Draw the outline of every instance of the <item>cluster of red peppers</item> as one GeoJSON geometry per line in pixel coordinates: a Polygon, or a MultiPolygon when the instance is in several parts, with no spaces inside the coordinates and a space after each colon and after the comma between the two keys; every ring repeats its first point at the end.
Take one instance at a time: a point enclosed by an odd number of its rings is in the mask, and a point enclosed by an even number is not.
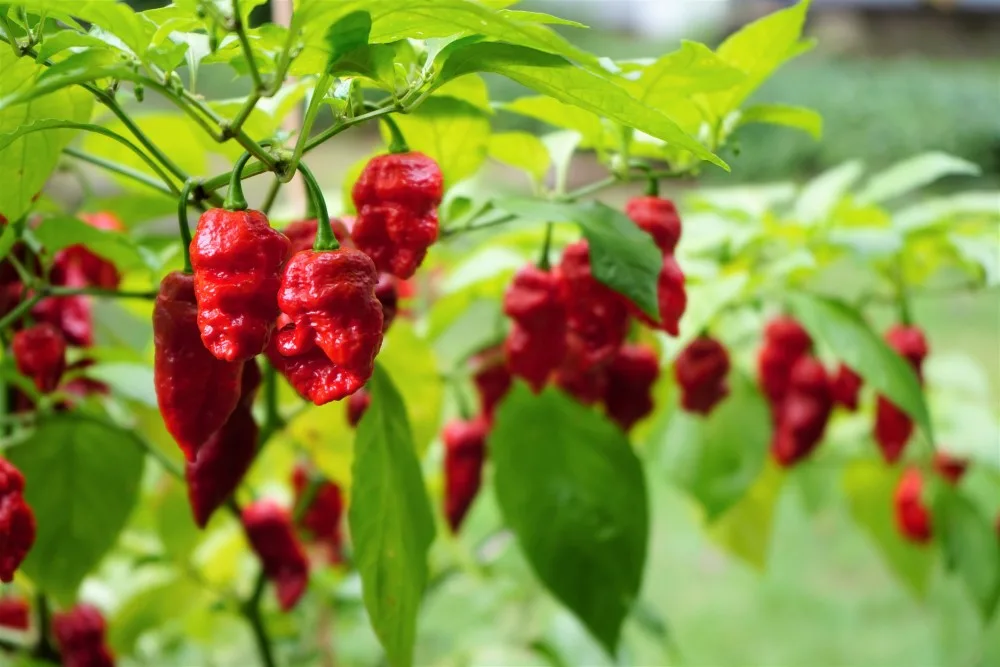
{"type": "Polygon", "coordinates": [[[13,580],[14,574],[34,544],[36,533],[35,519],[32,510],[26,503],[24,497],[25,480],[21,472],[6,459],[0,457],[0,581],[8,583],[13,580]]]}
{"type": "Polygon", "coordinates": [[[676,358],[674,366],[675,377],[681,392],[680,404],[684,410],[707,416],[729,393],[729,387],[726,381],[730,368],[730,360],[726,348],[717,340],[708,336],[700,336],[687,345],[676,358]]]}
{"type": "Polygon", "coordinates": [[[113,667],[115,663],[113,655],[106,641],[106,622],[100,611],[89,604],[81,603],[67,611],[54,614],[52,620],[52,630],[60,650],[63,667],[113,667]]]}

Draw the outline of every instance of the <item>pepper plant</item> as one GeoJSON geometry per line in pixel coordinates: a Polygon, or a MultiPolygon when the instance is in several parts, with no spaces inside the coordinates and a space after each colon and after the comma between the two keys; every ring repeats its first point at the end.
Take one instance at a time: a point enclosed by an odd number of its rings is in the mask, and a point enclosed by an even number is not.
{"type": "MultiPolygon", "coordinates": [[[[304,664],[428,664],[458,646],[426,641],[417,617],[456,577],[498,588],[512,577],[503,559],[522,558],[531,571],[518,586],[558,601],[604,654],[565,659],[656,663],[679,658],[660,611],[642,593],[662,564],[650,557],[650,476],[668,477],[701,507],[712,537],[737,556],[763,566],[779,490],[819,474],[842,484],[858,522],[918,596],[937,563],[960,577],[984,619],[992,617],[1000,591],[1000,550],[993,525],[1000,466],[988,436],[958,429],[929,369],[936,352],[909,304],[924,289],[979,289],[996,283],[997,261],[981,248],[998,223],[996,192],[922,201],[920,187],[975,168],[944,153],[921,156],[855,186],[864,168],[849,163],[799,188],[695,191],[679,209],[665,188],[721,168],[744,124],[770,122],[820,136],[821,119],[807,108],[749,104],[753,92],[783,64],[812,47],[801,35],[809,0],[749,24],[714,50],[694,41],[650,60],[614,61],[583,51],[559,32],[585,26],[492,0],[299,0],[287,25],[250,21],[261,0],[185,0],[139,13],[117,1],[26,0],[0,4],[0,190],[3,365],[0,559],[0,640],[17,664],[304,664]],[[345,171],[320,168],[317,156],[349,129],[379,126],[383,142],[345,171]],[[236,100],[208,95],[204,79],[225,69],[250,91],[236,100]],[[593,154],[605,176],[573,187],[574,155],[593,154]],[[50,180],[56,171],[79,179],[84,195],[70,204],[50,180]],[[516,99],[491,101],[487,81],[499,75],[520,85],[516,99]],[[307,189],[305,206],[278,202],[298,173],[307,189]],[[498,128],[512,114],[547,127],[536,134],[498,128]],[[527,195],[493,177],[497,168],[527,176],[527,195]],[[116,194],[98,194],[90,183],[97,170],[114,179],[116,194]],[[629,627],[659,641],[652,655],[633,643],[629,627]],[[868,277],[857,285],[829,277],[846,266],[868,277]],[[892,308],[884,339],[874,322],[892,308]]],[[[557,663],[560,652],[543,638],[510,634],[505,641],[557,663]]]]}

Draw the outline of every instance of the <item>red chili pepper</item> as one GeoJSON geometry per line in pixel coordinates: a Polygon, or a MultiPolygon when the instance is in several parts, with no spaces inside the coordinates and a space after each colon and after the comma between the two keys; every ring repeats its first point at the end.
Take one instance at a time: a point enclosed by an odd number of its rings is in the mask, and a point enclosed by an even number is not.
{"type": "Polygon", "coordinates": [[[382,308],[383,316],[383,333],[388,330],[398,311],[398,304],[399,296],[397,286],[397,279],[392,275],[385,273],[380,273],[375,291],[375,295],[382,308]]]}
{"type": "Polygon", "coordinates": [[[14,334],[12,348],[15,363],[19,372],[32,378],[38,390],[43,393],[50,393],[55,390],[66,368],[66,342],[59,330],[50,324],[42,322],[14,334]]]}
{"type": "Polygon", "coordinates": [[[256,455],[258,428],[252,413],[252,407],[261,382],[261,372],[255,360],[244,362],[239,402],[223,426],[206,441],[197,452],[195,459],[186,463],[185,474],[187,482],[189,500],[196,524],[203,529],[213,513],[236,491],[256,455]]]}
{"type": "Polygon", "coordinates": [[[360,251],[346,248],[335,251],[304,251],[294,254],[285,268],[278,299],[281,311],[290,321],[280,329],[267,355],[299,393],[318,405],[343,398],[359,390],[372,375],[374,360],[382,344],[383,309],[374,295],[378,277],[371,259],[360,251]]]}
{"type": "MultiPolygon", "coordinates": [[[[83,398],[95,394],[109,394],[109,388],[107,384],[89,377],[80,375],[62,384],[61,390],[65,393],[71,394],[83,398]]],[[[95,361],[89,358],[83,358],[67,366],[67,372],[72,372],[87,368],[93,365],[95,361]]]]}
{"type": "MultiPolygon", "coordinates": [[[[107,289],[116,289],[120,283],[121,277],[114,264],[94,253],[83,245],[74,245],[68,247],[56,254],[53,271],[64,270],[66,265],[73,265],[78,268],[86,284],[107,289]]],[[[126,229],[118,217],[111,213],[105,212],[96,213],[80,215],[80,219],[92,226],[100,230],[121,232],[126,229]]]]}
{"type": "Polygon", "coordinates": [[[504,344],[508,368],[512,374],[525,380],[535,392],[540,391],[549,377],[561,364],[567,352],[566,332],[567,326],[567,316],[559,278],[555,273],[542,270],[532,266],[526,266],[517,273],[504,295],[503,306],[504,312],[515,321],[504,344]]]}
{"type": "Polygon", "coordinates": [[[726,348],[717,340],[707,337],[700,337],[691,342],[677,357],[674,367],[674,374],[681,391],[681,406],[686,411],[706,415],[730,393],[726,378],[730,369],[730,361],[726,348]]]}
{"type": "Polygon", "coordinates": [[[485,443],[489,428],[485,420],[481,416],[469,421],[453,420],[444,427],[442,438],[444,449],[444,512],[452,532],[457,533],[481,486],[482,470],[485,457],[485,443]]]}
{"type": "Polygon", "coordinates": [[[772,452],[778,464],[788,467],[809,456],[822,440],[833,406],[829,377],[818,359],[806,356],[800,358],[792,369],[788,391],[778,412],[778,418],[772,442],[772,452]]]}
{"type": "Polygon", "coordinates": [[[583,355],[576,351],[577,346],[571,341],[571,350],[566,357],[563,363],[556,371],[553,377],[555,385],[584,405],[591,405],[600,401],[606,396],[608,380],[607,364],[597,365],[588,365],[583,359],[583,355]]]}
{"type": "Polygon", "coordinates": [[[369,407],[371,402],[371,397],[369,393],[365,388],[361,388],[349,397],[347,401],[347,418],[348,422],[351,427],[356,427],[369,407]]]}
{"type": "Polygon", "coordinates": [[[930,513],[922,498],[923,492],[923,480],[919,471],[913,467],[905,471],[900,479],[894,495],[894,507],[897,526],[903,537],[912,542],[922,544],[930,541],[933,533],[930,513]]]}
{"type": "Polygon", "coordinates": [[[557,273],[561,280],[563,298],[566,305],[568,331],[576,338],[580,346],[581,362],[585,368],[609,363],[624,342],[627,333],[629,308],[628,302],[619,294],[594,278],[591,269],[588,243],[584,240],[566,246],[557,273]]]}
{"type": "Polygon", "coordinates": [[[656,244],[665,255],[673,253],[680,239],[682,230],[681,221],[674,203],[668,199],[664,199],[654,196],[644,196],[631,199],[626,205],[626,215],[635,222],[637,226],[652,236],[656,244]]]}
{"type": "MultiPolygon", "coordinates": [[[[93,343],[93,328],[90,298],[80,295],[51,297],[41,300],[32,310],[32,315],[36,321],[49,323],[58,328],[62,333],[68,344],[83,347],[90,347],[93,343]]],[[[86,287],[90,285],[86,276],[77,263],[64,263],[60,265],[58,259],[50,275],[50,281],[52,285],[71,287],[86,287]]]]}
{"type": "Polygon", "coordinates": [[[965,473],[969,464],[968,460],[963,458],[957,457],[938,449],[935,453],[933,461],[934,469],[946,480],[953,485],[957,485],[965,473]]]}
{"type": "Polygon", "coordinates": [[[660,373],[660,365],[655,351],[646,345],[624,345],[610,364],[606,372],[607,378],[603,400],[609,418],[618,424],[623,430],[628,431],[639,421],[652,413],[654,407],[652,389],[660,373]]]}
{"type": "MultiPolygon", "coordinates": [[[[291,246],[290,254],[312,249],[316,239],[318,224],[317,218],[301,220],[290,223],[283,231],[284,235],[289,239],[291,246]]],[[[348,226],[344,219],[330,218],[330,224],[335,237],[340,245],[346,247],[353,247],[348,226]]]]}
{"type": "Polygon", "coordinates": [[[91,605],[84,603],[79,603],[69,611],[56,613],[52,616],[52,630],[61,651],[63,667],[113,667],[115,662],[113,655],[106,643],[106,622],[100,611],[91,605]]]}
{"type": "Polygon", "coordinates": [[[648,326],[662,330],[672,336],[678,336],[680,320],[686,310],[687,300],[685,285],[685,277],[682,270],[673,255],[665,255],[657,284],[657,296],[660,322],[656,323],[644,312],[629,301],[629,307],[632,313],[648,326]]]}
{"type": "Polygon", "coordinates": [[[799,323],[790,317],[785,316],[772,319],[766,326],[764,332],[764,341],[758,357],[758,364],[760,384],[772,408],[772,414],[777,418],[777,413],[789,388],[791,372],[796,362],[808,352],[812,345],[812,341],[809,335],[799,323]]]}
{"type": "Polygon", "coordinates": [[[488,423],[492,423],[493,418],[496,407],[506,395],[510,389],[513,378],[505,363],[504,351],[502,347],[496,346],[480,353],[471,360],[474,368],[473,381],[477,388],[480,399],[481,413],[488,423]]]}
{"type": "MultiPolygon", "coordinates": [[[[890,463],[896,462],[900,457],[913,432],[913,421],[906,413],[884,396],[879,395],[877,401],[874,435],[885,460],[890,463]]],[[[929,351],[925,337],[919,328],[895,324],[886,334],[886,340],[897,353],[910,363],[918,377],[922,380],[922,363],[929,351]]]]}
{"type": "Polygon", "coordinates": [[[22,473],[6,459],[0,458],[0,581],[7,583],[13,580],[14,574],[34,544],[36,533],[35,517],[32,511],[23,498],[25,483],[22,473]]]}
{"type": "Polygon", "coordinates": [[[201,216],[190,249],[198,306],[198,323],[204,344],[217,359],[231,362],[248,360],[264,350],[273,331],[275,321],[279,313],[276,297],[281,279],[280,270],[289,255],[290,242],[283,234],[271,228],[265,214],[252,210],[234,211],[211,209],[201,216]]]}
{"type": "Polygon", "coordinates": [[[840,364],[836,374],[833,379],[831,387],[835,403],[839,404],[851,411],[857,411],[860,390],[863,384],[862,378],[846,365],[840,364]]]}
{"type": "Polygon", "coordinates": [[[193,276],[173,271],[162,280],[153,313],[153,330],[155,351],[154,380],[160,411],[167,429],[184,452],[188,461],[193,460],[201,446],[226,423],[239,401],[243,364],[220,361],[204,347],[199,333],[193,276]]]}
{"type": "Polygon", "coordinates": [[[16,630],[27,630],[30,625],[30,606],[26,598],[9,596],[11,597],[6,597],[0,598],[0,627],[16,630]]]}
{"type": "MultiPolygon", "coordinates": [[[[342,494],[339,486],[325,479],[319,485],[312,500],[299,523],[309,534],[313,540],[325,546],[331,563],[341,563],[343,558],[342,550],[343,546],[342,523],[344,506],[342,494]]],[[[297,505],[309,486],[310,473],[307,466],[300,464],[294,468],[292,481],[297,505]]]]}
{"type": "Polygon", "coordinates": [[[443,175],[436,162],[420,152],[379,155],[368,162],[354,186],[352,196],[357,212],[357,218],[352,230],[352,238],[357,248],[370,256],[380,271],[387,272],[403,279],[411,277],[422,262],[430,245],[438,238],[438,207],[443,196],[443,175]]]}
{"type": "Polygon", "coordinates": [[[301,546],[295,535],[289,513],[274,501],[265,499],[256,501],[245,507],[242,512],[242,523],[251,546],[259,558],[266,576],[275,586],[279,605],[284,612],[293,608],[306,590],[309,574],[308,562],[301,546]]]}

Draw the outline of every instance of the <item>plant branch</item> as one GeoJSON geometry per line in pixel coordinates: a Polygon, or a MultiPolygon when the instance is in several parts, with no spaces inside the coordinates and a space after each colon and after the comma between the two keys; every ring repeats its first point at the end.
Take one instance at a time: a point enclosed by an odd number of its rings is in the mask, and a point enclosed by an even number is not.
{"type": "Polygon", "coordinates": [[[261,212],[268,216],[281,188],[284,184],[279,178],[275,177],[270,186],[260,207],[261,212]]]}
{"type": "Polygon", "coordinates": [[[324,97],[329,87],[331,79],[330,74],[323,74],[318,80],[311,96],[293,152],[287,177],[289,179],[294,176],[295,170],[301,159],[312,127],[318,115],[324,97]]]}
{"type": "Polygon", "coordinates": [[[244,607],[243,612],[251,627],[260,654],[262,665],[266,667],[276,667],[276,663],[272,652],[271,643],[267,630],[260,612],[260,603],[267,579],[263,568],[257,578],[252,595],[244,607]]]}
{"type": "Polygon", "coordinates": [[[62,151],[67,155],[102,168],[108,171],[124,176],[166,195],[171,196],[177,196],[172,180],[163,179],[170,186],[165,186],[159,182],[140,172],[131,168],[84,152],[68,146],[62,151]]]}
{"type": "Polygon", "coordinates": [[[256,64],[254,55],[239,7],[239,0],[232,0],[233,18],[233,29],[236,33],[247,61],[249,72],[254,85],[255,91],[262,91],[264,87],[259,71],[256,64]]]}
{"type": "Polygon", "coordinates": [[[124,290],[108,289],[96,287],[72,287],[50,286],[44,290],[45,294],[51,296],[69,296],[82,295],[109,298],[132,299],[138,299],[151,300],[157,297],[157,290],[124,290]]]}

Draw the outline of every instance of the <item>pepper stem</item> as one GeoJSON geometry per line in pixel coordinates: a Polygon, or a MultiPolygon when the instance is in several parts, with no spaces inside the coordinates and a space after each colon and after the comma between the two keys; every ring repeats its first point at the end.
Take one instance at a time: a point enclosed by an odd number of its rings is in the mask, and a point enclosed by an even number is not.
{"type": "Polygon", "coordinates": [[[647,180],[647,185],[645,191],[645,195],[653,197],[659,197],[659,181],[650,174],[647,180]]]}
{"type": "Polygon", "coordinates": [[[248,152],[244,152],[236,162],[232,171],[230,179],[228,192],[223,204],[224,208],[231,211],[242,211],[248,209],[248,204],[244,195],[242,185],[242,171],[252,155],[248,152]]]}
{"type": "Polygon", "coordinates": [[[546,271],[550,270],[550,250],[553,233],[553,223],[549,222],[546,226],[544,239],[539,260],[537,265],[539,269],[546,271]]]}
{"type": "Polygon", "coordinates": [[[192,236],[188,218],[188,211],[190,192],[196,185],[196,181],[190,178],[184,185],[181,191],[178,208],[178,223],[183,246],[184,266],[184,273],[190,273],[193,271],[190,257],[190,247],[192,243],[192,236]]]}
{"type": "Polygon", "coordinates": [[[409,152],[409,148],[403,135],[397,123],[386,114],[382,119],[389,131],[391,136],[391,141],[388,148],[389,154],[397,154],[409,152]]]}
{"type": "Polygon", "coordinates": [[[312,249],[316,251],[337,250],[340,246],[332,230],[328,210],[326,206],[322,191],[312,172],[304,163],[300,162],[297,167],[302,176],[310,195],[310,200],[315,211],[317,222],[317,230],[316,239],[312,249]]]}

